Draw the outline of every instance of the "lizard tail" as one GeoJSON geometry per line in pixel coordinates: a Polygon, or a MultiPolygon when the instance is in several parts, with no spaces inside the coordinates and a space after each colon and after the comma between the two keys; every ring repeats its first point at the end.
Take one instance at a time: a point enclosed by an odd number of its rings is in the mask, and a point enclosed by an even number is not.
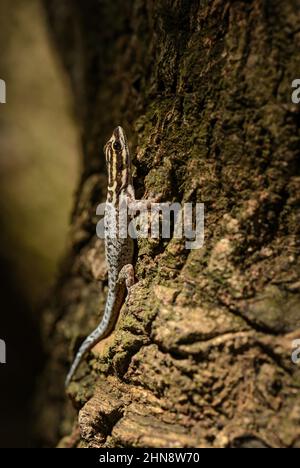
{"type": "Polygon", "coordinates": [[[65,387],[67,388],[74,374],[77,369],[83,358],[88,352],[92,348],[103,338],[107,336],[110,332],[115,320],[113,320],[114,318],[113,310],[116,304],[115,295],[113,292],[109,292],[108,298],[104,315],[102,320],[98,326],[84,341],[81,345],[78,351],[70,369],[65,381],[65,387]]]}
{"type": "Polygon", "coordinates": [[[99,324],[101,325],[95,329],[84,341],[80,347],[73,362],[65,381],[65,387],[67,388],[72,378],[80,363],[83,358],[92,347],[101,339],[102,331],[103,327],[100,326],[103,324],[99,324]]]}

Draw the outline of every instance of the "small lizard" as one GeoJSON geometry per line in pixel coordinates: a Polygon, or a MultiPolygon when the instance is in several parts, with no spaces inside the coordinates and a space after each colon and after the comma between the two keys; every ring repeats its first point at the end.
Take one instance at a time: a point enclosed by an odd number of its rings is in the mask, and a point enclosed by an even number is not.
{"type": "MultiPolygon", "coordinates": [[[[104,147],[108,174],[108,186],[105,212],[104,217],[106,261],[108,265],[108,294],[103,318],[98,326],[85,340],[81,345],[69,372],[67,376],[65,385],[68,386],[82,359],[90,349],[96,345],[99,341],[109,335],[114,327],[126,295],[126,287],[128,294],[131,287],[134,283],[134,268],[132,264],[134,252],[134,243],[132,238],[128,235],[123,239],[118,234],[119,210],[120,206],[124,206],[130,210],[135,210],[145,207],[145,201],[136,201],[132,180],[131,160],[126,137],[124,130],[119,126],[114,130],[110,139],[104,147]]],[[[146,208],[148,209],[151,202],[146,202],[146,208]]],[[[130,222],[129,216],[127,221],[130,222]]],[[[128,225],[124,227],[127,229],[128,225]]]]}

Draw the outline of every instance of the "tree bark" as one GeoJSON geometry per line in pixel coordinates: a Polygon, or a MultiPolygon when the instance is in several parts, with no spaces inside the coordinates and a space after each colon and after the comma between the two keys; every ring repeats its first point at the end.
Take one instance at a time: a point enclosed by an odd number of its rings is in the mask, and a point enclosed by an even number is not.
{"type": "Polygon", "coordinates": [[[105,447],[300,447],[300,367],[291,362],[292,341],[300,336],[299,218],[299,106],[291,104],[292,84],[299,70],[300,0],[197,1],[175,0],[88,1],[54,0],[45,4],[51,33],[71,80],[76,110],[82,131],[83,170],[73,212],[69,251],[56,287],[44,313],[44,338],[50,359],[39,387],[38,428],[43,444],[54,445],[61,437],[60,446],[105,447]],[[186,250],[184,240],[139,240],[135,267],[137,280],[129,304],[123,306],[114,333],[94,348],[80,368],[65,397],[63,379],[80,343],[100,321],[107,290],[103,243],[95,235],[96,207],[106,196],[105,162],[102,148],[114,128],[120,124],[127,130],[135,168],[134,184],[138,197],[161,193],[163,202],[203,202],[205,206],[205,244],[200,250],[186,250]]]}

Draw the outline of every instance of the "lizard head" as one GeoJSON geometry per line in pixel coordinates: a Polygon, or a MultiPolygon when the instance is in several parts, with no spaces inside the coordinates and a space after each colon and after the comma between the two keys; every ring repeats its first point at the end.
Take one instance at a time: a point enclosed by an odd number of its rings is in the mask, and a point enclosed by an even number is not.
{"type": "Polygon", "coordinates": [[[129,157],[129,153],[127,139],[124,131],[122,127],[118,126],[119,127],[115,128],[110,139],[108,141],[104,147],[104,151],[106,159],[107,166],[114,164],[121,166],[125,165],[128,161],[129,157]]]}
{"type": "Polygon", "coordinates": [[[111,137],[104,147],[108,174],[108,189],[112,192],[118,195],[122,189],[126,187],[131,181],[131,166],[130,155],[126,135],[122,127],[118,126],[113,132],[111,137]]]}

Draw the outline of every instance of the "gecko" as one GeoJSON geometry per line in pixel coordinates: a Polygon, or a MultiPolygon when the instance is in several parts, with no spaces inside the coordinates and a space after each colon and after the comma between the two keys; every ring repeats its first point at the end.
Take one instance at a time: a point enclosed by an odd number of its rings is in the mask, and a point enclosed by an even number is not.
{"type": "MultiPolygon", "coordinates": [[[[101,340],[109,335],[113,329],[126,296],[126,288],[128,296],[135,280],[133,263],[134,249],[134,240],[129,236],[119,236],[119,212],[120,206],[133,210],[149,209],[151,205],[151,200],[136,200],[132,177],[131,159],[126,136],[122,127],[118,126],[113,132],[111,137],[104,147],[108,177],[107,194],[104,217],[104,229],[105,255],[108,268],[108,291],[104,313],[101,321],[97,327],[83,342],[76,355],[65,382],[65,386],[67,387],[84,356],[101,340]]],[[[131,217],[127,217],[129,223],[131,217]]]]}

